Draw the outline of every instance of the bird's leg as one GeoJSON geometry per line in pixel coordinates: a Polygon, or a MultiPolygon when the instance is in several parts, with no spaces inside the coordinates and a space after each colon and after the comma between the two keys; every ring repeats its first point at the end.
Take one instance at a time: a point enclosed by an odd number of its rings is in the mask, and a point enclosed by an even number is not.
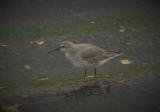
{"type": "Polygon", "coordinates": [[[87,76],[87,69],[85,67],[84,72],[84,80],[87,76]]]}
{"type": "Polygon", "coordinates": [[[95,67],[94,69],[94,75],[96,79],[97,77],[97,71],[95,67]]]}

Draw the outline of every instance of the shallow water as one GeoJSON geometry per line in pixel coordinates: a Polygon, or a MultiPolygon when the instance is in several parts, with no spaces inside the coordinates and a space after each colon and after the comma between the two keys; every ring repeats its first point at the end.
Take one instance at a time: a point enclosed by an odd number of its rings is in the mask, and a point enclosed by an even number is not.
{"type": "MultiPolygon", "coordinates": [[[[3,104],[7,105],[18,104],[20,105],[18,109],[22,112],[83,112],[87,112],[91,111],[96,112],[107,112],[105,111],[114,112],[159,112],[160,110],[160,90],[158,86],[160,83],[160,78],[159,76],[151,75],[145,75],[147,76],[142,76],[130,79],[128,79],[124,82],[116,80],[114,81],[107,81],[100,84],[96,82],[96,83],[89,84],[83,85],[78,88],[70,90],[66,92],[59,92],[56,94],[36,94],[25,97],[12,97],[1,100],[1,105],[3,104]]],[[[2,107],[1,110],[2,111],[2,107]]]]}

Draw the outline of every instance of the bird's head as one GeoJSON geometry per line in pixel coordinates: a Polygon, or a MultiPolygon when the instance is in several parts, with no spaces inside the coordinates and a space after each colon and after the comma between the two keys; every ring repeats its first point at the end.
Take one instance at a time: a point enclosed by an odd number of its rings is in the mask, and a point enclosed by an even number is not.
{"type": "Polygon", "coordinates": [[[69,41],[64,41],[60,43],[60,50],[64,52],[68,51],[72,48],[73,44],[73,42],[69,41]]]}

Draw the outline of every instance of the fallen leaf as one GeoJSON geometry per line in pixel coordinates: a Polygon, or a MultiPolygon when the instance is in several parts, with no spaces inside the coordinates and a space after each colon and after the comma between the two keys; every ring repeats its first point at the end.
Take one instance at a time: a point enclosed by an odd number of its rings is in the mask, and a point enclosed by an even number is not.
{"type": "Polygon", "coordinates": [[[95,22],[96,21],[91,21],[88,23],[94,24],[95,22]]]}
{"type": "Polygon", "coordinates": [[[124,64],[130,64],[132,62],[127,59],[123,59],[119,61],[121,62],[119,63],[124,64]]]}
{"type": "Polygon", "coordinates": [[[24,68],[29,70],[30,68],[31,70],[31,66],[27,64],[23,66],[25,67],[24,68]]]}
{"type": "Polygon", "coordinates": [[[86,77],[90,78],[94,78],[96,76],[91,75],[86,77]]]}
{"type": "Polygon", "coordinates": [[[36,44],[39,45],[39,46],[44,44],[44,41],[42,40],[38,40],[40,41],[35,41],[36,44]]]}
{"type": "Polygon", "coordinates": [[[20,112],[20,105],[18,104],[9,104],[11,105],[6,104],[2,104],[1,106],[2,110],[9,112],[20,112]]]}
{"type": "Polygon", "coordinates": [[[0,45],[2,47],[7,47],[9,45],[3,44],[0,45]]]}
{"type": "Polygon", "coordinates": [[[50,78],[46,77],[42,77],[38,80],[48,80],[50,78]]]}
{"type": "Polygon", "coordinates": [[[123,32],[127,31],[124,29],[120,29],[119,32],[123,33],[123,32]]]}

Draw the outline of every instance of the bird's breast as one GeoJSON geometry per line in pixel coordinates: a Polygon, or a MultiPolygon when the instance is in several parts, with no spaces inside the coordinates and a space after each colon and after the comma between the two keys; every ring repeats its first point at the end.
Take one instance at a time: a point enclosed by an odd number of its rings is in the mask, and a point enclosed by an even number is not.
{"type": "Polygon", "coordinates": [[[82,67],[83,66],[81,61],[77,59],[79,58],[68,53],[65,53],[65,57],[76,67],[82,67]]]}

